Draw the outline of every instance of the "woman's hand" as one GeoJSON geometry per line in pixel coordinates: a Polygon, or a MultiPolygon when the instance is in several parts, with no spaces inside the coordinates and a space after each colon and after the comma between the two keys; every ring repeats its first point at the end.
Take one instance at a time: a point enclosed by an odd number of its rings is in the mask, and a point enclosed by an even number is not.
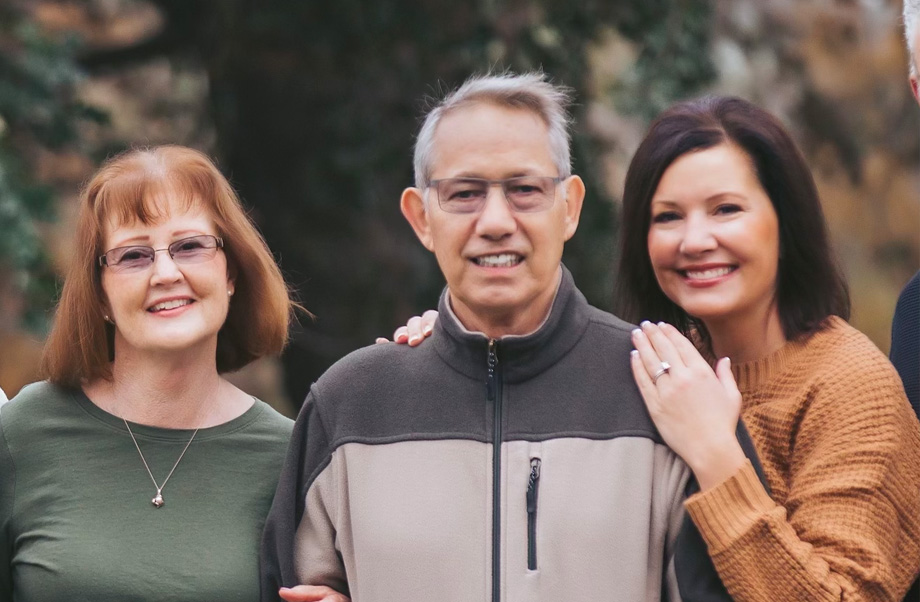
{"type": "Polygon", "coordinates": [[[279,592],[279,596],[287,602],[350,602],[350,598],[329,587],[322,586],[299,585],[292,588],[280,588],[279,592]]]}
{"type": "MultiPolygon", "coordinates": [[[[411,347],[417,346],[426,338],[431,335],[435,323],[438,317],[438,312],[435,310],[428,310],[420,316],[414,316],[408,320],[407,325],[397,328],[393,335],[393,341],[399,344],[407,344],[411,347]]],[[[390,341],[383,337],[378,337],[375,342],[378,343],[386,343],[390,341]]]]}
{"type": "Polygon", "coordinates": [[[690,341],[670,324],[644,322],[631,335],[636,349],[631,354],[631,364],[634,376],[652,419],[668,446],[688,464],[696,477],[702,490],[706,490],[728,479],[744,465],[745,457],[735,434],[741,407],[741,397],[730,369],[730,360],[724,357],[717,362],[715,372],[690,341]]]}

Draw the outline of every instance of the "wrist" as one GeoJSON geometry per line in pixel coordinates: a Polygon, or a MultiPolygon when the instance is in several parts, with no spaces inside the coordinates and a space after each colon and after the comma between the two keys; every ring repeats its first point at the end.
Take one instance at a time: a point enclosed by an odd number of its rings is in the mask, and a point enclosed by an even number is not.
{"type": "Polygon", "coordinates": [[[702,491],[706,491],[726,481],[738,472],[745,465],[746,457],[738,441],[732,436],[730,440],[719,443],[714,442],[703,449],[691,459],[687,459],[687,463],[691,469],[702,491]]]}

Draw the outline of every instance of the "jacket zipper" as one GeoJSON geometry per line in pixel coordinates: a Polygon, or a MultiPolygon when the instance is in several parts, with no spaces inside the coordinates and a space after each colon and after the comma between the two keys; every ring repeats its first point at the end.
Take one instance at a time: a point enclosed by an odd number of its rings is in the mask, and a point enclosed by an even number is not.
{"type": "Polygon", "coordinates": [[[536,529],[537,505],[539,480],[540,476],[541,462],[541,458],[531,458],[530,463],[531,468],[528,486],[526,494],[527,524],[528,522],[528,545],[527,549],[528,559],[528,570],[537,570],[536,529]]]}
{"type": "Polygon", "coordinates": [[[493,481],[492,485],[493,493],[492,516],[492,602],[501,602],[500,585],[501,557],[500,553],[501,531],[501,500],[500,496],[501,478],[502,415],[502,397],[500,367],[497,356],[498,348],[497,340],[490,339],[488,345],[488,367],[487,398],[493,405],[493,481]]]}

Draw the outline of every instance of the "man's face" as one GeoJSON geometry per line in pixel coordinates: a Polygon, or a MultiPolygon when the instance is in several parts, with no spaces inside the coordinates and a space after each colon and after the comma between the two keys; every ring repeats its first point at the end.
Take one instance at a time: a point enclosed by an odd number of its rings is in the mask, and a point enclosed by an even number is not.
{"type": "MultiPolygon", "coordinates": [[[[452,308],[467,329],[484,332],[494,338],[509,334],[524,334],[536,329],[548,313],[556,290],[563,245],[576,231],[585,187],[576,175],[555,186],[554,201],[550,208],[537,212],[517,212],[512,209],[499,186],[489,187],[484,206],[476,213],[448,213],[440,207],[435,186],[424,190],[409,188],[402,194],[402,209],[424,245],[435,254],[450,291],[452,308]],[[427,209],[423,197],[428,193],[427,209]]],[[[442,118],[435,131],[432,180],[462,177],[496,180],[520,176],[560,176],[550,154],[547,125],[530,110],[501,107],[487,103],[478,103],[452,111],[442,118]]]]}

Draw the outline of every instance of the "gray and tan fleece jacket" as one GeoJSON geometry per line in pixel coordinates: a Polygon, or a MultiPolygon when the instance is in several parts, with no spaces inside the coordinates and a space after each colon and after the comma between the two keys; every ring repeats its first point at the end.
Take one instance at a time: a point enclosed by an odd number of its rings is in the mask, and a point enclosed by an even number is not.
{"type": "MultiPolygon", "coordinates": [[[[300,414],[262,542],[262,600],[277,600],[278,587],[303,583],[332,586],[358,602],[438,601],[442,602],[643,601],[680,600],[673,563],[674,546],[684,515],[682,505],[690,471],[656,433],[629,370],[630,325],[589,305],[565,269],[551,313],[540,329],[531,335],[490,340],[481,334],[467,332],[453,319],[440,319],[430,341],[417,348],[391,344],[370,346],[346,356],[315,383],[300,414]]],[[[442,295],[441,316],[450,315],[442,295]]]]}

